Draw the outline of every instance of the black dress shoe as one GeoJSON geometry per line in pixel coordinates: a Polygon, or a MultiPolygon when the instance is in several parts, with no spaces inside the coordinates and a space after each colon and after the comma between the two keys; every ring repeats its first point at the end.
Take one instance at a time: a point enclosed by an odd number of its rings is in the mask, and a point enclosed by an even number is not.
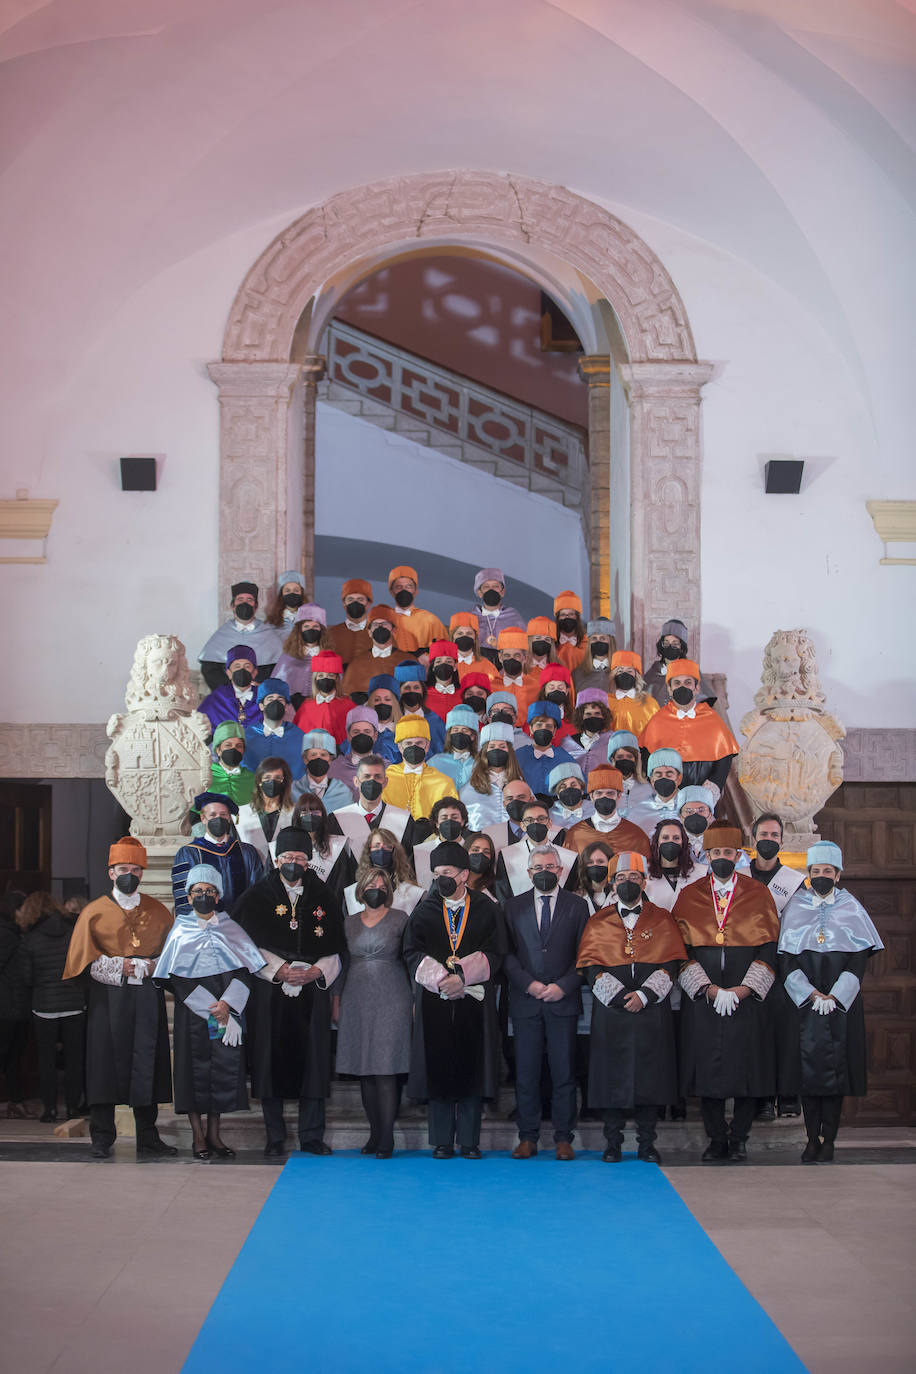
{"type": "Polygon", "coordinates": [[[138,1158],[144,1157],[151,1158],[173,1156],[177,1156],[179,1152],[177,1147],[168,1144],[158,1136],[137,1144],[137,1154],[138,1158]]]}
{"type": "Polygon", "coordinates": [[[42,1123],[47,1123],[56,1122],[58,1119],[58,1114],[56,1110],[51,1111],[45,1111],[40,1115],[39,1120],[42,1123]]]}
{"type": "Polygon", "coordinates": [[[376,1158],[381,1159],[388,1159],[392,1157],[393,1153],[393,1149],[388,1149],[386,1150],[380,1150],[376,1151],[376,1158]]]}
{"type": "Polygon", "coordinates": [[[433,1159],[451,1159],[454,1155],[454,1150],[452,1147],[444,1146],[437,1146],[433,1151],[433,1159]]]}
{"type": "Polygon", "coordinates": [[[264,1157],[278,1157],[285,1155],[285,1143],[282,1141],[273,1141],[266,1144],[263,1151],[264,1157]]]}
{"type": "Polygon", "coordinates": [[[779,1118],[788,1117],[798,1117],[801,1113],[800,1103],[798,1097],[790,1097],[778,1100],[777,1113],[779,1118]]]}
{"type": "Polygon", "coordinates": [[[361,1148],[360,1153],[368,1156],[376,1153],[378,1148],[377,1143],[371,1139],[361,1148]]]}
{"type": "Polygon", "coordinates": [[[731,1140],[728,1145],[728,1158],[730,1162],[747,1162],[747,1155],[746,1142],[742,1140],[731,1140]]]}
{"type": "Polygon", "coordinates": [[[818,1153],[817,1162],[820,1164],[833,1162],[835,1150],[834,1143],[825,1141],[820,1146],[818,1153]]]}
{"type": "Polygon", "coordinates": [[[657,1165],[661,1164],[661,1159],[659,1154],[654,1145],[639,1146],[637,1153],[637,1158],[644,1162],[657,1165]]]}
{"type": "Polygon", "coordinates": [[[300,1143],[300,1151],[318,1156],[332,1155],[333,1149],[322,1140],[314,1140],[300,1143]]]}
{"type": "Polygon", "coordinates": [[[200,1150],[193,1150],[192,1152],[195,1159],[200,1161],[207,1162],[212,1159],[212,1151],[208,1148],[200,1150]]]}
{"type": "Polygon", "coordinates": [[[704,1151],[700,1162],[722,1162],[728,1159],[729,1151],[727,1142],[723,1141],[711,1141],[704,1151]]]}
{"type": "Polygon", "coordinates": [[[622,1148],[618,1145],[609,1145],[605,1150],[602,1157],[603,1161],[615,1163],[621,1162],[622,1158],[622,1148]]]}
{"type": "Polygon", "coordinates": [[[757,1122],[770,1122],[774,1121],[776,1115],[774,1106],[772,1102],[766,1102],[755,1115],[754,1120],[757,1122]]]}
{"type": "Polygon", "coordinates": [[[482,1158],[482,1153],[478,1146],[466,1146],[461,1148],[461,1156],[466,1159],[479,1160],[482,1158]]]}
{"type": "Polygon", "coordinates": [[[212,1145],[208,1147],[213,1156],[223,1159],[236,1158],[236,1152],[231,1148],[227,1146],[214,1146],[212,1145]]]}
{"type": "Polygon", "coordinates": [[[818,1155],[821,1147],[819,1140],[809,1140],[801,1156],[801,1163],[806,1164],[813,1164],[818,1162],[818,1155]]]}
{"type": "Polygon", "coordinates": [[[111,1158],[110,1147],[100,1144],[92,1145],[91,1154],[92,1159],[107,1159],[111,1158]]]}
{"type": "Polygon", "coordinates": [[[679,1105],[671,1106],[670,1113],[670,1121],[681,1121],[686,1120],[687,1113],[686,1106],[679,1105]]]}

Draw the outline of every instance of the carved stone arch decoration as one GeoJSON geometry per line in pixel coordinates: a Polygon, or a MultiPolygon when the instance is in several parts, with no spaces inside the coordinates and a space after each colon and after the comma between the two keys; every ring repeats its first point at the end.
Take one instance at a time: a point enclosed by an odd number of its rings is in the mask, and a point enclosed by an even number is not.
{"type": "MultiPolygon", "coordinates": [[[[305,213],[272,241],[245,277],[230,310],[220,361],[210,365],[210,375],[221,391],[220,594],[241,577],[251,577],[267,588],[281,568],[301,565],[310,586],[313,573],[310,533],[314,523],[314,393],[323,360],[290,361],[298,322],[322,288],[362,258],[396,252],[417,241],[510,248],[523,261],[526,251],[552,253],[588,278],[610,304],[619,322],[629,361],[619,369],[630,407],[630,471],[620,488],[630,500],[630,638],[634,647],[649,654],[662,621],[676,614],[689,625],[692,652],[699,653],[700,597],[699,512],[701,462],[699,411],[701,389],[713,367],[699,362],[683,301],[662,262],[642,238],[609,211],[563,187],[509,174],[467,170],[449,170],[394,178],[341,192],[305,213]],[[681,510],[653,509],[653,492],[665,492],[664,503],[682,491],[681,510]],[[244,519],[242,504],[250,511],[254,491],[257,520],[244,519]]],[[[593,467],[593,504],[606,509],[615,496],[607,445],[599,472],[593,467]]],[[[589,413],[610,407],[607,358],[603,367],[582,370],[591,390],[599,388],[589,413]]],[[[594,522],[604,546],[605,570],[600,583],[593,578],[592,610],[607,613],[607,520],[594,522]]]]}

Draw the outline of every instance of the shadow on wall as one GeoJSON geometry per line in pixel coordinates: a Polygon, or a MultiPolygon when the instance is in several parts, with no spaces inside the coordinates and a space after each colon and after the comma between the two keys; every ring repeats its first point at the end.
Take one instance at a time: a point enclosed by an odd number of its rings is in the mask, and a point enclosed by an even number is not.
{"type": "MultiPolygon", "coordinates": [[[[330,624],[342,618],[340,595],[341,584],[349,578],[362,577],[372,582],[376,602],[392,604],[387,589],[388,572],[394,565],[407,564],[415,568],[419,576],[418,604],[438,615],[447,626],[451,614],[473,608],[476,601],[472,585],[479,567],[446,556],[384,543],[350,539],[337,536],[317,535],[315,541],[316,601],[326,608],[330,624]]],[[[562,588],[541,589],[514,578],[507,571],[506,602],[516,608],[525,619],[540,615],[552,615],[553,596],[562,588]]]]}

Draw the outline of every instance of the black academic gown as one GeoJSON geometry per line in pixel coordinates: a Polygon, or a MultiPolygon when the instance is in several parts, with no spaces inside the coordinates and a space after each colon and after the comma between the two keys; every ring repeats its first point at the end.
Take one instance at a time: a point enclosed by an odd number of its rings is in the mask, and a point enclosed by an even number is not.
{"type": "MultiPolygon", "coordinates": [[[[692,1000],[685,994],[681,1004],[681,1095],[721,1099],[731,1097],[771,1097],[775,1095],[775,1048],[770,1019],[764,1003],[752,995],[742,1001],[733,1016],[719,1016],[706,998],[692,1000]]],[[[757,960],[774,969],[776,965],[776,940],[756,946],[687,946],[688,959],[698,962],[712,983],[720,987],[731,988],[741,985],[751,964],[757,960]]]]}
{"type": "MultiPolygon", "coordinates": [[[[258,1098],[326,1098],[330,1092],[331,1020],[331,995],[329,989],[314,982],[303,986],[298,996],[288,997],[280,986],[256,975],[247,1011],[252,1094],[258,1098]]],[[[342,915],[336,898],[311,870],[307,870],[301,894],[293,911],[286,888],[277,870],[247,890],[230,913],[259,948],[290,962],[296,960],[310,963],[329,954],[343,956],[346,948],[342,915]],[[296,929],[290,929],[290,920],[295,920],[296,929]]]]}
{"type": "Polygon", "coordinates": [[[657,969],[666,972],[675,984],[679,962],[673,960],[665,963],[628,963],[616,965],[591,965],[585,971],[589,988],[602,973],[609,973],[625,986],[607,1007],[593,996],[589,1057],[588,1106],[595,1109],[626,1108],[643,1105],[663,1105],[678,1098],[677,1056],[670,993],[661,1003],[643,984],[657,969]],[[640,1013],[629,1013],[624,1005],[627,994],[641,989],[650,1000],[640,1013]]]}
{"type": "Polygon", "coordinates": [[[88,1003],[87,1032],[87,1099],[90,1104],[126,1104],[133,1108],[172,1101],[172,1089],[167,1018],[163,991],[148,978],[137,984],[107,985],[87,977],[88,1003]]]}
{"type": "MultiPolygon", "coordinates": [[[[865,1095],[867,1091],[867,1049],[863,1001],[861,989],[847,1011],[839,1009],[823,1017],[807,1006],[797,1007],[783,990],[792,1029],[791,1048],[780,1060],[779,1091],[781,1095],[828,1096],[865,1095]]],[[[872,950],[826,952],[806,949],[796,954],[779,953],[778,972],[783,983],[793,970],[800,969],[815,988],[830,989],[845,970],[862,982],[872,950]]]]}
{"type": "Polygon", "coordinates": [[[206,987],[216,1002],[235,979],[250,986],[253,980],[245,968],[203,977],[182,977],[171,975],[167,984],[174,997],[173,1049],[174,1063],[174,1108],[177,1113],[220,1113],[248,1110],[249,1105],[246,1081],[247,1005],[243,1014],[233,1013],[242,1026],[243,1040],[240,1046],[225,1046],[221,1037],[211,1039],[208,1022],[185,1006],[185,1000],[197,986],[206,987]]]}
{"type": "MultiPolygon", "coordinates": [[[[413,1099],[455,1101],[468,1097],[495,1097],[498,1089],[499,1038],[494,977],[499,971],[505,947],[505,934],[501,935],[496,905],[487,895],[472,892],[466,927],[457,953],[460,957],[480,951],[487,956],[491,977],[484,985],[485,997],[481,1003],[468,996],[449,1002],[415,984],[415,1012],[410,1071],[406,1092],[413,1099]]],[[[452,953],[441,898],[435,893],[424,898],[413,911],[405,929],[403,951],[412,981],[421,962],[427,955],[444,965],[452,953]]]]}

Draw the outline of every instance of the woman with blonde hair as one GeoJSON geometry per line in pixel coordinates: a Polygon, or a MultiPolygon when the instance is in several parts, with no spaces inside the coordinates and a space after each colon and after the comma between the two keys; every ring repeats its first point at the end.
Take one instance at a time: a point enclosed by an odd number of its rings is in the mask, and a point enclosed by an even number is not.
{"type": "Polygon", "coordinates": [[[370,833],[358,861],[353,882],[345,888],[343,905],[346,912],[359,910],[359,901],[356,895],[357,888],[366,877],[380,870],[388,875],[392,883],[394,894],[393,900],[396,907],[410,913],[424,895],[424,890],[416,883],[414,872],[404,848],[391,831],[381,827],[370,833]]]}
{"type": "Polygon", "coordinates": [[[606,692],[609,687],[610,659],[616,648],[616,624],[607,618],[600,618],[588,622],[585,629],[585,651],[581,662],[574,674],[574,681],[577,692],[589,688],[597,688],[606,692]]]}
{"type": "Polygon", "coordinates": [[[612,655],[610,666],[610,686],[608,694],[608,702],[613,721],[612,729],[629,731],[640,737],[648,722],[661,708],[649,690],[642,674],[642,662],[639,654],[629,651],[618,651],[612,655]]]}
{"type": "Polygon", "coordinates": [[[468,810],[468,824],[471,829],[479,830],[508,818],[502,799],[503,788],[507,783],[523,778],[513,748],[514,728],[507,724],[492,723],[483,727],[480,733],[480,745],[476,761],[468,782],[460,789],[459,796],[468,810]]]}
{"type": "Polygon", "coordinates": [[[273,676],[286,682],[290,690],[290,697],[295,710],[299,707],[304,699],[312,695],[312,661],[317,654],[328,648],[326,611],[315,603],[300,604],[296,611],[283,645],[282,652],[275,666],[273,676]]]}

